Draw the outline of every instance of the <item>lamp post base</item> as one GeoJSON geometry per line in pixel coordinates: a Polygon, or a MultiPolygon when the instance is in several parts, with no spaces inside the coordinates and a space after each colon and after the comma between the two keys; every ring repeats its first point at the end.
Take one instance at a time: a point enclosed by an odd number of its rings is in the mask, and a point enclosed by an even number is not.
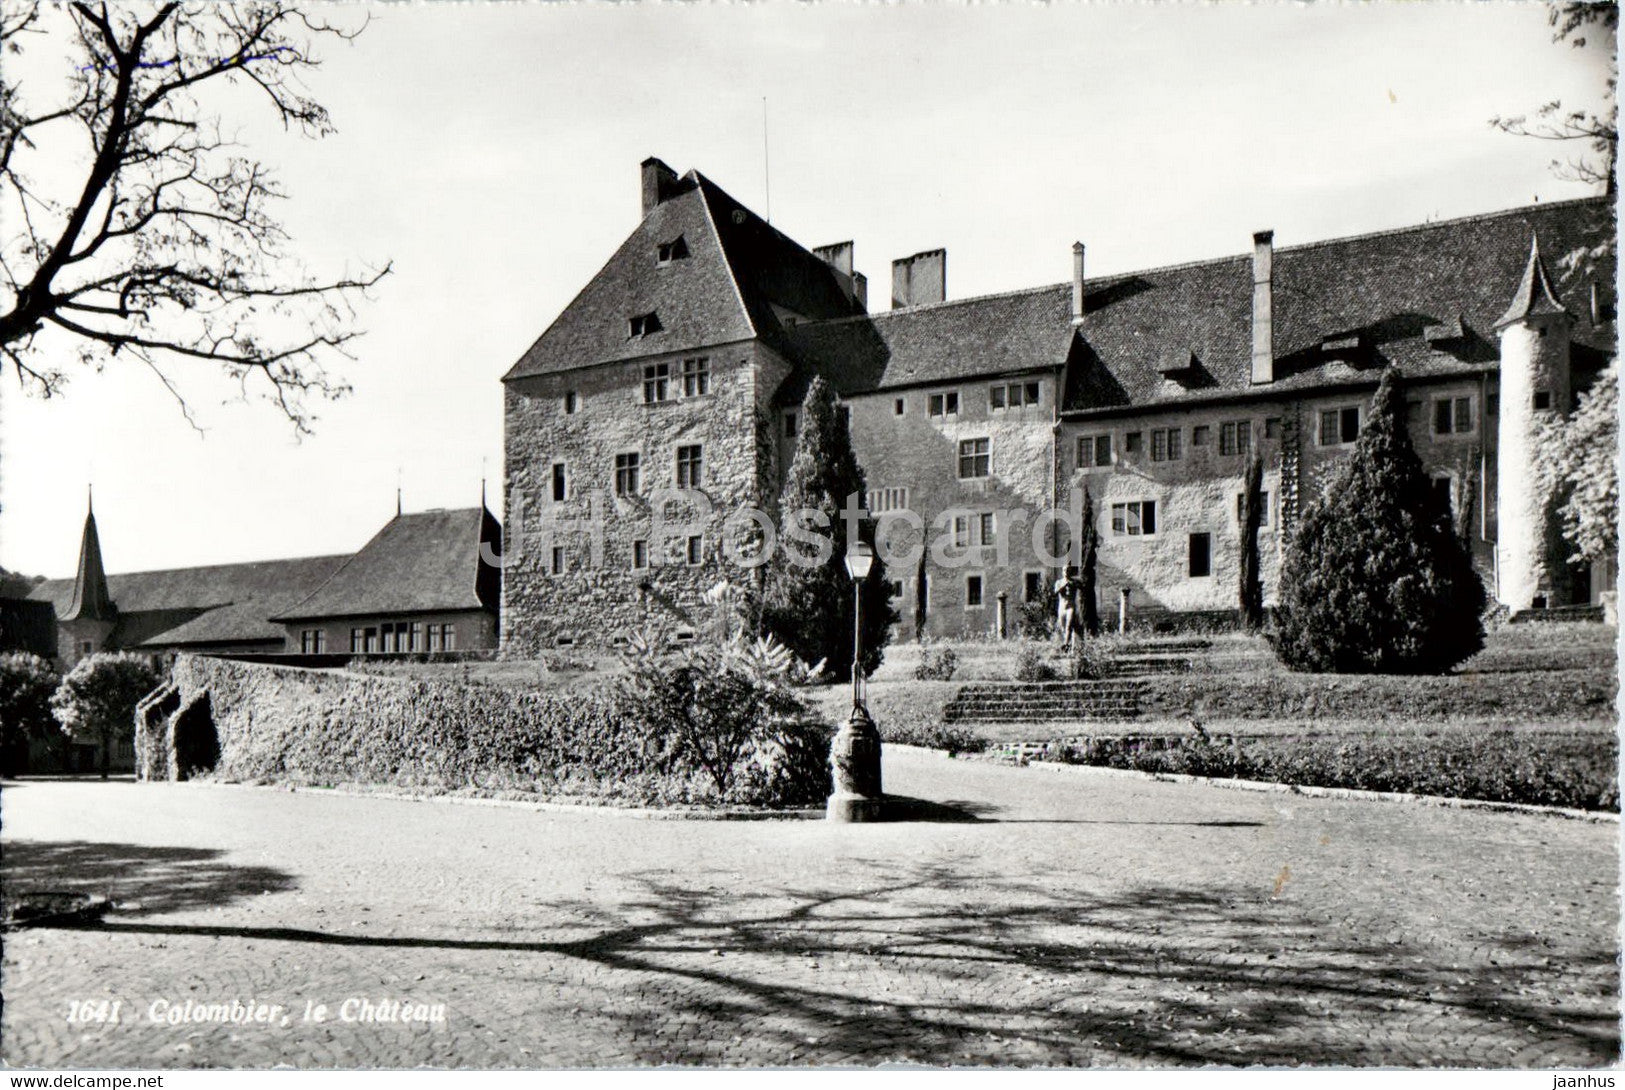
{"type": "Polygon", "coordinates": [[[881,742],[877,728],[863,706],[859,703],[831,742],[831,763],[833,791],[828,801],[826,817],[831,821],[850,822],[870,822],[879,820],[882,802],[881,771],[881,742]]]}
{"type": "Polygon", "coordinates": [[[846,823],[871,823],[881,820],[882,812],[882,799],[838,792],[830,796],[827,802],[826,817],[827,821],[846,823]]]}

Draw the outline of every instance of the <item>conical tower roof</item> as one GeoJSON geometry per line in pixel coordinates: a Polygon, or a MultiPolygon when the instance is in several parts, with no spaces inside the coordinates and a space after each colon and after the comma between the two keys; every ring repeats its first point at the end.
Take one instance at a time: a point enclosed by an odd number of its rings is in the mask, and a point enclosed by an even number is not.
{"type": "Polygon", "coordinates": [[[1558,299],[1540,253],[1538,236],[1533,236],[1530,256],[1518,288],[1508,309],[1494,326],[1497,330],[1532,316],[1567,313],[1566,309],[1558,299]]]}
{"type": "Polygon", "coordinates": [[[84,619],[110,621],[115,618],[116,611],[108,589],[94,513],[92,508],[87,510],[73,595],[67,611],[59,620],[68,621],[84,619]]]}

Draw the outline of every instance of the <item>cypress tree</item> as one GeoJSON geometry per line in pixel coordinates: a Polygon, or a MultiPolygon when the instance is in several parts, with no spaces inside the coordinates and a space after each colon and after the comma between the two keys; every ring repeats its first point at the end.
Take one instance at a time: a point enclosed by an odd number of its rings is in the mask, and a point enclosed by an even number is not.
{"type": "Polygon", "coordinates": [[[1263,595],[1260,570],[1261,564],[1258,545],[1259,532],[1263,519],[1262,489],[1263,473],[1263,460],[1255,448],[1249,460],[1245,478],[1241,518],[1239,601],[1242,621],[1247,631],[1256,632],[1263,624],[1263,595]]]}
{"type": "Polygon", "coordinates": [[[1101,627],[1097,598],[1097,565],[1099,538],[1094,507],[1091,492],[1086,488],[1084,492],[1084,504],[1082,516],[1082,537],[1079,575],[1082,604],[1082,621],[1085,632],[1091,636],[1099,636],[1101,627]]]}
{"type": "MultiPolygon", "coordinates": [[[[813,378],[800,409],[801,428],[797,447],[780,499],[779,545],[786,555],[774,558],[767,571],[763,594],[762,626],[809,664],[823,660],[832,675],[849,680],[852,655],[854,590],[844,562],[847,546],[847,526],[839,514],[851,494],[863,498],[867,484],[852,447],[847,417],[823,377],[813,378]],[[804,523],[802,532],[827,537],[834,546],[825,562],[811,567],[791,561],[789,553],[812,557],[813,547],[795,540],[788,530],[791,519],[813,510],[828,518],[827,528],[804,523]]],[[[866,674],[878,667],[897,615],[889,597],[885,564],[877,554],[871,574],[862,586],[863,669],[866,674]]],[[[860,522],[860,538],[874,544],[874,523],[866,518],[860,522]]]]}
{"type": "Polygon", "coordinates": [[[1277,611],[1276,654],[1295,670],[1349,673],[1444,673],[1482,648],[1485,590],[1445,506],[1434,493],[1406,432],[1400,382],[1392,368],[1384,372],[1352,458],[1336,469],[1321,495],[1305,510],[1286,556],[1277,611]]]}

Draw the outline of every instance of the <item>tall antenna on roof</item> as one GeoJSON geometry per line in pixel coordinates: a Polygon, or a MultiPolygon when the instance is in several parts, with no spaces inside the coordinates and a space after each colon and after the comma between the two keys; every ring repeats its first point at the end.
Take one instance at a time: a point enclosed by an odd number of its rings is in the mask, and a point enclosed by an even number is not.
{"type": "Polygon", "coordinates": [[[764,210],[766,222],[771,223],[770,180],[768,137],[768,102],[767,97],[763,95],[763,143],[764,165],[764,210]]]}
{"type": "Polygon", "coordinates": [[[397,517],[401,516],[403,512],[402,499],[402,469],[398,464],[397,471],[397,517]]]}
{"type": "Polygon", "coordinates": [[[487,506],[486,487],[487,483],[486,478],[486,469],[487,461],[486,457],[482,456],[481,463],[481,471],[480,484],[481,508],[485,509],[487,506]]]}

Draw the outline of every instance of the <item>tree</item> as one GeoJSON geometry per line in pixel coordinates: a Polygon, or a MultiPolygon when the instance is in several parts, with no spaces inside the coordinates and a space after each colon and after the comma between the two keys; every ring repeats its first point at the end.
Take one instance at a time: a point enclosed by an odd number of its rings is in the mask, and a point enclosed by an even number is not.
{"type": "MultiPolygon", "coordinates": [[[[822,661],[837,679],[850,677],[853,654],[853,587],[843,561],[847,550],[847,525],[840,513],[850,496],[861,500],[866,491],[865,477],[852,448],[846,415],[823,377],[813,378],[800,409],[801,433],[780,500],[779,540],[787,555],[769,568],[764,585],[763,626],[809,664],[822,661]],[[805,539],[810,535],[825,538],[830,547],[826,558],[805,539]]],[[[898,615],[892,605],[884,562],[877,554],[870,576],[862,585],[863,673],[870,673],[879,666],[898,615]]],[[[863,519],[858,528],[864,541],[874,543],[873,520],[863,519]]]]}
{"type": "Polygon", "coordinates": [[[1563,498],[1559,511],[1565,538],[1573,544],[1578,558],[1590,563],[1618,553],[1618,480],[1615,460],[1618,450],[1618,410],[1619,363],[1616,358],[1581,397],[1572,417],[1549,420],[1542,427],[1537,441],[1536,468],[1543,484],[1563,498]]]}
{"type": "Polygon", "coordinates": [[[48,661],[32,653],[13,652],[0,655],[0,757],[9,773],[24,766],[29,745],[34,740],[48,738],[56,725],[52,715],[51,698],[59,683],[56,671],[48,661]]]}
{"type": "Polygon", "coordinates": [[[305,92],[300,77],[318,64],[310,51],[313,38],[355,36],[281,3],[115,5],[80,3],[63,6],[8,4],[0,15],[0,42],[9,70],[0,87],[0,352],[24,388],[50,397],[66,380],[56,361],[72,348],[87,365],[133,359],[152,371],[188,411],[169,371],[177,364],[202,362],[271,399],[301,433],[310,429],[305,396],[336,397],[347,391],[322,365],[356,336],[353,302],[389,271],[387,267],[329,279],[313,278],[288,250],[289,237],[272,209],[284,195],[267,166],[245,155],[222,129],[224,104],[254,96],[289,130],[314,139],[334,131],[326,110],[305,92]],[[63,75],[55,83],[17,77],[48,64],[63,75]]]}
{"type": "Polygon", "coordinates": [[[1092,495],[1085,488],[1082,518],[1082,536],[1079,574],[1080,582],[1079,595],[1082,601],[1082,621],[1085,632],[1090,636],[1099,636],[1101,629],[1097,593],[1097,567],[1099,538],[1092,495]]]}
{"type": "Polygon", "coordinates": [[[1349,460],[1332,472],[1328,485],[1303,514],[1285,560],[1276,615],[1276,653],[1295,670],[1358,673],[1442,673],[1482,649],[1485,591],[1465,545],[1454,531],[1448,509],[1432,489],[1406,433],[1403,392],[1392,367],[1382,375],[1366,425],[1349,460]]]}
{"type": "Polygon", "coordinates": [[[128,653],[94,654],[82,659],[62,680],[51,700],[54,716],[66,734],[77,741],[97,744],[100,748],[101,777],[106,780],[109,773],[113,742],[127,731],[133,736],[135,707],[140,700],[158,684],[158,676],[145,657],[128,653]]]}
{"type": "Polygon", "coordinates": [[[1553,171],[1560,177],[1602,186],[1607,196],[1616,193],[1617,131],[1617,70],[1613,49],[1618,22],[1618,3],[1583,1],[1553,4],[1549,11],[1549,24],[1556,28],[1552,40],[1581,50],[1590,46],[1608,51],[1607,104],[1601,112],[1564,105],[1559,99],[1542,104],[1532,115],[1493,118],[1491,124],[1502,131],[1543,140],[1580,144],[1586,153],[1563,160],[1553,160],[1553,171]]]}
{"type": "Polygon", "coordinates": [[[1263,624],[1263,596],[1260,567],[1259,533],[1263,519],[1263,501],[1262,497],[1263,463],[1261,455],[1254,448],[1246,469],[1241,516],[1240,544],[1239,603],[1243,623],[1248,631],[1256,632],[1263,624]]]}

